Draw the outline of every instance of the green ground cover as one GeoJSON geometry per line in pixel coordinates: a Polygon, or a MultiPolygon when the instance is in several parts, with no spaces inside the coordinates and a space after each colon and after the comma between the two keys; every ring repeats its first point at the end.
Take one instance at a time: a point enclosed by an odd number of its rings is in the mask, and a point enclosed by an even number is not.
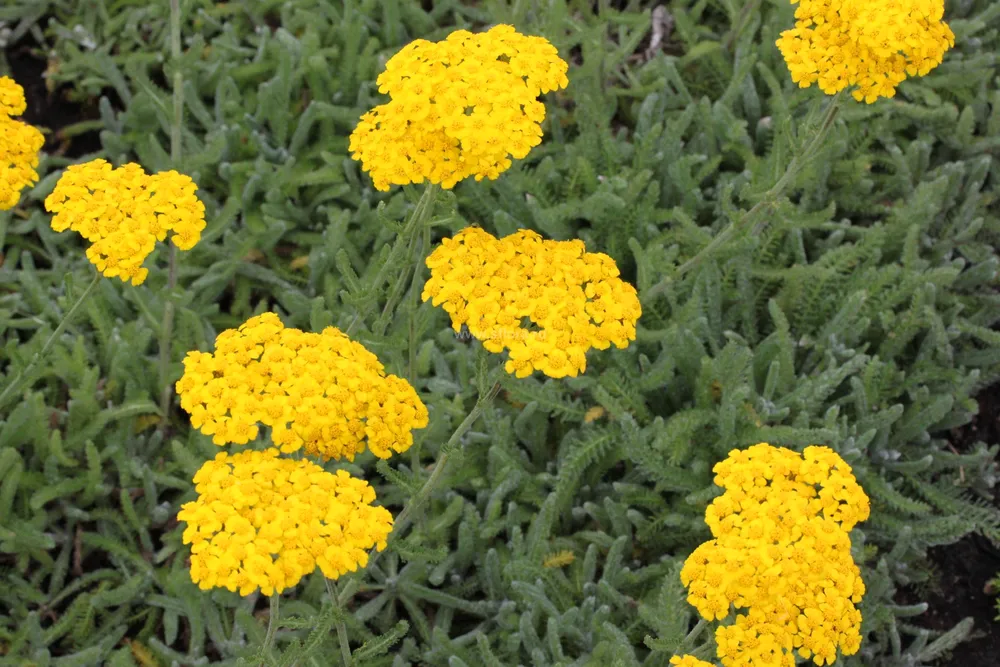
{"type": "Polygon", "coordinates": [[[342,664],[344,634],[356,665],[667,665],[672,655],[715,656],[711,632],[702,632],[678,575],[686,556],[711,536],[702,517],[715,496],[711,468],[732,450],[763,442],[798,450],[825,444],[843,456],[872,501],[871,516],[850,534],[865,584],[861,651],[836,665],[897,667],[939,664],[972,630],[971,618],[945,630],[928,628],[919,597],[934,581],[927,550],[975,534],[1000,542],[1000,514],[993,500],[998,442],[951,443],[950,434],[974,418],[977,394],[1000,379],[999,272],[1000,5],[990,0],[953,0],[945,8],[957,45],[929,75],[903,82],[896,97],[869,105],[845,99],[831,117],[829,96],[794,85],[774,42],[794,21],[795,7],[783,0],[642,2],[399,0],[182,1],[180,59],[171,56],[169,4],[142,0],[13,0],[0,8],[7,64],[30,93],[40,87],[15,70],[28,51],[45,63],[45,84],[74,121],[50,133],[37,184],[13,211],[0,212],[0,388],[28,365],[94,275],[77,234],[53,232],[42,204],[67,165],[95,157],[192,175],[209,221],[200,243],[180,257],[177,290],[168,290],[167,251],[156,250],[144,286],[102,279],[32,373],[0,406],[0,662],[18,665],[342,664]],[[284,595],[273,649],[262,653],[269,616],[267,597],[197,589],[190,579],[177,509],[194,498],[193,473],[219,450],[175,403],[160,411],[162,315],[169,302],[177,310],[167,352],[169,379],[177,380],[187,350],[211,350],[216,334],[264,311],[277,311],[286,325],[310,331],[339,326],[417,389],[431,416],[411,450],[380,463],[370,454],[332,464],[372,483],[380,503],[398,515],[447,450],[450,465],[411,528],[366,575],[342,577],[338,604],[317,574],[284,595]],[[626,350],[591,351],[586,374],[569,380],[489,374],[502,360],[452,332],[446,314],[409,290],[428,247],[401,234],[423,190],[410,186],[379,193],[346,150],[360,114],[382,101],[374,82],[389,57],[410,41],[499,23],[549,39],[570,64],[568,89],[545,95],[544,142],[495,181],[466,181],[436,196],[431,244],[475,224],[500,237],[523,227],[612,256],[643,302],[636,340],[626,350]],[[182,130],[172,159],[173,84],[181,74],[182,130]],[[482,413],[469,430],[445,446],[475,405],[482,413]],[[477,403],[496,377],[502,386],[495,400],[477,403]]]}

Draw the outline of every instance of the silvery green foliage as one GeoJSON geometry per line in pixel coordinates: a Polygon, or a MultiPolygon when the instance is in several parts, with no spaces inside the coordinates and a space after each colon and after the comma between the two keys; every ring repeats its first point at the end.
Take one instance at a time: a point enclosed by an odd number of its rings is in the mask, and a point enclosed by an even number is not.
{"type": "MultiPolygon", "coordinates": [[[[380,501],[396,511],[415,492],[497,359],[452,335],[444,313],[417,300],[422,275],[400,227],[420,190],[376,193],[347,153],[347,137],[361,112],[380,100],[373,82],[389,55],[414,37],[440,39],[453,29],[508,22],[551,39],[572,64],[569,90],[547,96],[546,142],[496,182],[465,183],[438,198],[432,241],[473,223],[501,235],[526,226],[555,239],[584,238],[589,250],[609,253],[640,290],[644,311],[637,342],[624,351],[591,352],[586,375],[563,381],[503,378],[503,392],[454,452],[445,482],[405,540],[395,544],[345,610],[331,604],[322,580],[313,576],[282,604],[276,664],[340,664],[334,624],[345,624],[357,665],[665,665],[676,650],[712,657],[711,632],[687,638],[697,619],[677,575],[686,555],[709,535],[701,516],[713,496],[712,467],[732,449],[763,441],[790,448],[826,443],[848,460],[873,502],[872,517],[851,534],[866,582],[864,646],[843,665],[930,665],[969,633],[969,622],[942,634],[921,628],[922,605],[897,604],[899,588],[928,580],[927,549],[975,532],[1000,540],[1000,516],[990,504],[996,442],[953,452],[946,438],[976,413],[975,393],[1000,378],[997,191],[1000,112],[996,57],[1000,8],[986,0],[949,2],[947,15],[960,44],[930,76],[903,84],[896,99],[869,106],[847,103],[819,155],[755,224],[686,275],[675,271],[772,187],[819,120],[818,91],[795,88],[772,44],[795,8],[779,1],[750,12],[737,35],[740,3],[672,2],[660,23],[661,49],[648,52],[654,23],[648,3],[531,2],[285,1],[215,3],[184,1],[183,169],[198,181],[210,215],[204,240],[182,257],[174,377],[186,350],[209,349],[216,334],[267,308],[278,311],[288,326],[348,328],[395,373],[411,378],[430,407],[431,422],[411,451],[378,466],[368,455],[345,467],[375,483],[380,501]],[[567,566],[545,567],[546,556],[567,549],[576,556],[567,566]]],[[[146,289],[102,282],[21,398],[0,408],[0,601],[0,643],[6,655],[43,664],[231,664],[256,657],[264,634],[266,600],[198,590],[188,578],[175,511],[194,496],[190,476],[217,449],[176,412],[165,440],[146,425],[157,412],[156,358],[166,259],[159,251],[146,289]]],[[[17,39],[36,38],[53,54],[52,80],[74,99],[95,101],[102,153],[112,161],[139,160],[150,172],[168,168],[172,65],[165,64],[167,3],[97,1],[87,12],[72,2],[21,2],[0,11],[17,39]]],[[[77,238],[52,232],[40,205],[67,159],[50,158],[22,216],[0,215],[2,367],[8,377],[38,349],[90,275],[77,238]]]]}

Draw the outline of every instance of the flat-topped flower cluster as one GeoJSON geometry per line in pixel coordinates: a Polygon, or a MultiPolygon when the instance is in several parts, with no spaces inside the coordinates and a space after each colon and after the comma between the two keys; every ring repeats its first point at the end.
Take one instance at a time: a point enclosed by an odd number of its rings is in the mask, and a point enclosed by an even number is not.
{"type": "Polygon", "coordinates": [[[481,34],[457,29],[440,43],[419,39],[408,44],[387,62],[385,71],[377,78],[380,92],[392,99],[364,114],[351,136],[349,150],[370,174],[377,190],[388,190],[392,184],[402,185],[427,181],[449,188],[467,177],[494,179],[511,166],[511,158],[524,158],[541,140],[545,106],[536,99],[542,93],[566,87],[568,65],[545,38],[520,34],[509,25],[499,25],[481,34]]]}
{"type": "Polygon", "coordinates": [[[795,653],[822,666],[835,661],[838,649],[847,656],[856,653],[860,646],[861,613],[856,607],[866,589],[851,555],[850,529],[869,516],[869,499],[856,481],[847,463],[828,447],[808,446],[802,454],[762,443],[743,450],[735,450],[715,467],[715,483],[726,490],[708,506],[705,517],[714,539],[699,546],[686,561],[680,576],[689,591],[688,600],[706,620],[722,620],[738,609],[735,623],[716,629],[718,656],[725,667],[750,664],[762,667],[795,667],[795,653]]]}
{"type": "Polygon", "coordinates": [[[198,499],[183,506],[177,518],[187,523],[182,540],[191,544],[191,577],[201,588],[224,587],[246,596],[259,587],[266,596],[293,586],[318,567],[328,578],[336,578],[367,562],[367,552],[374,544],[383,549],[392,526],[392,516],[386,508],[371,506],[376,494],[366,481],[353,478],[345,470],[330,474],[311,461],[280,458],[277,449],[234,454],[221,453],[202,467],[194,477],[198,499]]]}
{"type": "Polygon", "coordinates": [[[448,311],[455,332],[463,325],[493,353],[510,350],[505,370],[522,378],[538,370],[551,377],[575,376],[586,370],[586,352],[591,348],[626,347],[636,334],[636,322],[642,312],[635,287],[621,280],[614,260],[603,253],[588,253],[582,240],[560,241],[543,240],[539,234],[525,229],[499,240],[478,227],[470,227],[447,239],[425,260],[432,273],[421,296],[448,311]],[[496,331],[509,332],[498,337],[496,331]]]}
{"type": "Polygon", "coordinates": [[[302,450],[323,460],[344,458],[351,460],[366,447],[383,459],[412,445],[412,429],[427,426],[428,411],[407,381],[385,373],[375,355],[332,326],[318,334],[285,327],[275,313],[265,313],[217,336],[214,353],[191,351],[184,360],[185,373],[176,384],[182,407],[191,414],[191,425],[212,436],[215,444],[246,444],[258,437],[258,422],[270,427],[273,447],[230,455],[222,452],[195,474],[197,499],[184,505],[177,518],[188,523],[182,539],[192,545],[191,578],[203,588],[224,587],[245,595],[259,588],[266,594],[279,593],[318,567],[330,579],[366,565],[370,548],[384,548],[394,520],[386,509],[374,506],[374,489],[342,470],[332,474],[309,460],[285,458],[280,453],[302,450]]]}
{"type": "Polygon", "coordinates": [[[172,243],[182,250],[189,250],[197,243],[206,224],[204,205],[196,195],[197,186],[189,176],[171,170],[149,175],[138,164],[130,163],[116,169],[102,158],[68,167],[45,202],[46,209],[54,214],[50,224],[55,231],[74,230],[91,243],[86,252],[87,257],[103,275],[138,285],[145,281],[149,271],[142,264],[153,251],[157,241],[163,241],[170,231],[172,243]]]}
{"type": "Polygon", "coordinates": [[[14,118],[23,114],[27,107],[23,88],[10,78],[3,75],[0,79],[0,210],[8,210],[17,205],[22,189],[37,182],[38,176],[36,169],[38,165],[39,153],[44,143],[44,137],[38,129],[14,118]]]}
{"type": "Polygon", "coordinates": [[[943,20],[944,0],[790,0],[797,4],[795,28],[783,32],[776,43],[785,59],[794,81],[804,88],[816,83],[828,95],[852,86],[858,86],[852,93],[856,100],[872,103],[880,97],[893,97],[897,86],[908,76],[923,76],[941,63],[945,52],[955,44],[955,35],[943,20]]]}
{"type": "Polygon", "coordinates": [[[285,453],[302,450],[323,460],[345,458],[351,461],[367,447],[380,459],[408,449],[413,441],[411,429],[426,427],[429,413],[410,384],[394,375],[386,375],[376,356],[332,326],[317,334],[285,327],[275,313],[265,313],[247,320],[239,329],[223,331],[216,340],[214,353],[191,351],[184,360],[185,375],[175,385],[183,408],[191,414],[191,425],[212,437],[216,445],[244,444],[258,437],[258,422],[272,428],[271,441],[285,453]]]}

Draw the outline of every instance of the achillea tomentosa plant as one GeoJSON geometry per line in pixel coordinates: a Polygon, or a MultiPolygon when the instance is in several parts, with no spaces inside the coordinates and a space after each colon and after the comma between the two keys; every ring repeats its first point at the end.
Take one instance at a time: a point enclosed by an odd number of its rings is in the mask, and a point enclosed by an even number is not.
{"type": "MultiPolygon", "coordinates": [[[[656,400],[632,397],[633,378],[616,375],[579,377],[586,369],[589,348],[625,347],[636,338],[636,318],[658,304],[647,303],[645,289],[641,309],[635,289],[618,275],[618,267],[600,253],[588,253],[582,241],[548,241],[528,230],[496,238],[474,227],[453,234],[426,259],[431,275],[422,298],[444,306],[458,331],[464,323],[491,353],[507,352],[505,371],[519,378],[540,371],[546,377],[575,377],[566,383],[505,379],[511,392],[524,386],[525,402],[536,402],[515,421],[500,423],[517,432],[521,442],[504,449],[490,423],[489,466],[510,473],[498,488],[482,490],[467,480],[445,514],[426,523],[444,522],[457,505],[465,514],[458,529],[459,545],[439,567],[426,566],[420,555],[407,564],[390,560],[384,572],[362,572],[376,580],[366,591],[380,591],[383,576],[392,577],[377,597],[352,609],[362,620],[351,627],[351,640],[369,642],[374,617],[412,618],[422,621],[425,615],[411,592],[404,600],[405,611],[393,609],[392,592],[398,581],[400,592],[409,576],[436,611],[430,628],[417,627],[399,653],[403,664],[521,664],[527,651],[540,664],[560,664],[562,650],[592,656],[593,664],[619,664],[618,655],[612,660],[595,638],[601,633],[588,627],[586,604],[558,616],[544,605],[542,641],[536,634],[540,606],[531,602],[531,611],[510,613],[513,597],[545,595],[556,588],[562,596],[551,596],[560,613],[565,611],[564,599],[574,598],[574,587],[597,589],[594,627],[612,625],[603,614],[616,605],[629,609],[646,603],[624,585],[617,591],[613,571],[625,571],[620,581],[646,585],[663,567],[632,568],[631,563],[656,561],[668,551],[649,550],[638,536],[684,514],[667,510],[646,520],[640,511],[609,497],[603,508],[589,502],[573,507],[573,522],[587,512],[585,537],[560,535],[551,541],[545,528],[547,502],[531,521],[526,540],[521,528],[554,477],[551,470],[540,470],[536,477],[520,473],[528,465],[518,459],[532,443],[520,435],[532,427],[531,411],[556,396],[565,410],[570,400],[563,400],[569,388],[588,401],[590,391],[607,390],[582,419],[595,441],[618,443],[629,435],[626,427],[656,400]],[[475,639],[479,655],[465,641],[453,641],[452,616],[489,614],[482,627],[492,628],[475,639]],[[497,661],[491,652],[518,632],[524,646],[502,647],[507,652],[497,661]],[[487,497],[491,514],[480,517],[467,496],[487,497]],[[598,554],[608,553],[608,564],[597,586],[593,572],[601,570],[598,554]],[[466,558],[457,552],[480,552],[484,559],[456,564],[466,558]],[[474,588],[485,577],[495,593],[474,588]],[[433,572],[431,586],[423,586],[425,570],[433,572]],[[491,538],[506,529],[510,539],[491,538]],[[464,599],[446,597],[456,590],[464,599]],[[597,428],[607,418],[607,430],[597,428]]],[[[425,500],[441,477],[450,450],[445,446],[420,492],[410,497],[395,520],[386,508],[377,507],[374,488],[340,470],[331,474],[317,464],[330,459],[352,460],[367,449],[382,460],[412,444],[411,429],[424,428],[429,423],[420,395],[426,398],[439,390],[418,391],[405,380],[387,375],[375,355],[347,336],[354,324],[343,331],[313,324],[314,332],[285,327],[276,314],[253,317],[242,326],[219,334],[213,352],[193,352],[184,360],[185,375],[175,386],[193,427],[211,436],[216,445],[253,443],[267,426],[265,450],[220,454],[195,473],[195,499],[185,504],[177,516],[184,523],[183,542],[192,546],[189,575],[202,589],[224,588],[251,596],[256,590],[271,596],[274,606],[277,594],[303,583],[298,603],[304,611],[318,588],[305,577],[316,569],[330,580],[367,567],[405,527],[404,515],[425,500]]],[[[683,570],[692,605],[712,620],[735,619],[716,629],[713,648],[690,651],[706,658],[717,646],[722,664],[794,664],[795,652],[820,664],[831,662],[838,651],[849,656],[857,649],[858,598],[864,590],[852,560],[846,526],[868,514],[862,493],[841,460],[824,448],[807,448],[805,456],[763,446],[733,453],[727,467],[720,463],[717,480],[727,491],[709,507],[705,522],[710,524],[713,540],[699,547],[683,570]],[[769,529],[787,546],[784,552],[764,543],[769,529]],[[775,567],[797,575],[785,580],[775,575],[775,567]],[[822,573],[830,574],[828,591],[816,579],[822,573]],[[782,482],[774,471],[788,467],[782,482]]],[[[427,42],[394,64],[390,103],[376,108],[359,123],[351,145],[378,190],[388,190],[391,185],[430,182],[398,241],[419,257],[429,249],[435,185],[450,187],[462,178],[495,179],[541,135],[537,119],[545,108],[532,98],[517,97],[523,115],[506,118],[521,133],[506,147],[490,145],[503,128],[490,128],[481,144],[453,108],[475,98],[478,66],[502,76],[530,70],[521,56],[535,49],[547,76],[561,67],[541,41],[530,49],[505,27],[488,40],[460,31],[440,53],[427,42]],[[413,71],[444,73],[441,85],[456,85],[450,126],[434,114],[446,114],[445,97],[432,99],[429,111],[413,91],[422,91],[413,71]],[[471,52],[465,72],[450,72],[453,63],[434,62],[441,53],[471,52]],[[503,45],[499,55],[489,55],[484,64],[475,62],[484,44],[503,45]]],[[[552,496],[573,492],[575,481],[565,485],[563,472],[572,465],[585,469],[577,450],[560,447],[558,486],[552,496]]],[[[707,376],[708,354],[664,350],[655,366],[704,362],[707,376]]],[[[461,109],[466,119],[484,111],[478,122],[493,122],[498,111],[482,102],[461,109]]],[[[715,266],[709,266],[697,281],[698,297],[711,301],[715,266]]],[[[343,607],[357,588],[350,588],[360,577],[343,578],[337,585],[347,584],[339,594],[333,589],[329,601],[343,607]]],[[[695,479],[708,454],[694,461],[682,457],[674,472],[695,479]]],[[[441,545],[439,536],[422,526],[409,550],[428,543],[441,545]]],[[[631,640],[637,655],[642,641],[623,623],[615,635],[623,646],[631,640]]],[[[689,654],[669,659],[681,667],[710,667],[713,664],[689,654]]],[[[827,63],[821,55],[814,73],[823,92],[837,92],[822,76],[827,63]]],[[[351,648],[342,625],[337,629],[345,666],[352,664],[351,648]]],[[[403,482],[427,478],[415,446],[411,477],[403,482]]],[[[642,497],[679,495],[658,485],[654,492],[643,482],[642,497]]],[[[799,379],[783,356],[780,383],[799,379]]],[[[868,92],[889,90],[870,82],[855,81],[855,97],[870,83],[868,92]]],[[[619,461],[606,447],[584,456],[619,461]]],[[[700,492],[682,500],[688,503],[705,503],[711,496],[700,492]]],[[[812,75],[807,71],[796,74],[794,56],[788,64],[800,84],[812,75]]],[[[728,289],[731,265],[720,266],[721,282],[728,289]]],[[[662,434],[666,440],[685,424],[679,419],[662,434]]],[[[678,372],[675,384],[689,383],[692,371],[678,372]]],[[[647,373],[651,360],[640,355],[636,366],[647,373]]],[[[549,451],[530,451],[544,467],[549,451]]],[[[479,414],[475,410],[455,433],[460,434],[479,414]]],[[[733,404],[753,414],[755,407],[739,399],[733,404]]],[[[407,375],[420,388],[424,371],[407,375]]],[[[415,275],[411,297],[420,294],[420,277],[415,275]]],[[[142,242],[130,247],[150,248],[148,228],[142,242]]],[[[438,370],[446,366],[444,357],[431,356],[438,370]]],[[[836,101],[830,105],[825,129],[832,123],[836,101]]],[[[706,316],[706,327],[729,326],[706,316]]],[[[398,502],[379,490],[381,502],[398,502]]],[[[437,424],[442,403],[432,405],[437,424]]],[[[194,602],[213,604],[227,595],[194,602]]],[[[778,376],[773,363],[767,384],[778,376]]],[[[636,494],[634,478],[623,480],[636,494]]],[[[397,364],[399,355],[379,357],[397,364]]],[[[761,415],[769,425],[784,423],[761,415]]],[[[414,557],[401,546],[404,561],[414,557]]],[[[326,608],[317,616],[334,617],[326,608]]],[[[271,624],[275,624],[276,608],[272,606],[271,624]]],[[[815,37],[798,37],[815,45],[815,37]]],[[[681,597],[673,606],[686,608],[681,597]]],[[[334,662],[328,653],[320,661],[334,662]]],[[[509,186],[511,173],[500,185],[509,186]]],[[[627,655],[620,664],[633,664],[627,655]]]]}

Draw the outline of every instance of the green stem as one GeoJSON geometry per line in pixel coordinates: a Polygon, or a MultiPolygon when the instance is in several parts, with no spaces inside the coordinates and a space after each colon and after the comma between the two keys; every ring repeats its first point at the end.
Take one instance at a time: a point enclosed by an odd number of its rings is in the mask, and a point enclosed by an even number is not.
{"type": "Polygon", "coordinates": [[[56,328],[48,338],[39,352],[35,354],[27,365],[17,373],[0,394],[0,407],[4,406],[10,395],[17,390],[19,386],[31,373],[40,360],[46,355],[56,340],[63,332],[74,315],[84,301],[100,280],[101,274],[96,272],[93,279],[59,323],[56,328]]]}
{"type": "Polygon", "coordinates": [[[802,151],[793,157],[784,173],[753,207],[718,235],[695,255],[679,266],[672,276],[666,276],[643,295],[646,300],[653,298],[665,290],[671,283],[675,277],[679,277],[698,266],[712,255],[720,247],[724,245],[738,232],[742,231],[766,208],[772,206],[801,170],[805,163],[812,158],[831,128],[838,112],[842,92],[838,92],[830,102],[823,119],[815,134],[802,151]]]}
{"type": "MultiPolygon", "coordinates": [[[[423,270],[426,262],[420,262],[416,267],[411,287],[410,302],[413,308],[409,315],[408,325],[409,333],[408,366],[407,380],[413,385],[416,381],[415,363],[417,349],[416,320],[417,310],[421,304],[419,286],[423,279],[423,270]]],[[[423,248],[421,256],[425,258],[429,251],[431,238],[429,225],[423,228],[423,248]]]]}
{"type": "MultiPolygon", "coordinates": [[[[160,405],[162,420],[159,427],[162,433],[168,423],[170,402],[173,388],[168,378],[175,311],[174,294],[177,285],[178,263],[177,248],[172,242],[169,247],[168,274],[167,290],[161,329],[159,367],[159,384],[161,388],[160,405]]],[[[183,91],[183,78],[181,64],[181,19],[180,0],[170,0],[170,34],[171,56],[174,71],[172,79],[173,95],[173,121],[171,127],[171,163],[175,169],[179,168],[182,155],[183,91]]]]}
{"type": "MultiPolygon", "coordinates": [[[[345,667],[353,667],[353,659],[349,643],[347,629],[345,624],[339,617],[334,621],[340,647],[342,660],[345,667]]],[[[343,607],[338,595],[336,583],[332,581],[324,576],[324,582],[332,604],[343,607]]]]}
{"type": "MultiPolygon", "coordinates": [[[[414,235],[425,226],[433,213],[434,198],[440,186],[433,184],[428,184],[425,188],[402,232],[398,236],[387,260],[380,268],[371,287],[374,290],[379,290],[392,269],[398,268],[399,256],[404,247],[412,252],[414,235]]],[[[357,313],[345,331],[345,334],[349,336],[365,314],[357,313]]]]}
{"type": "Polygon", "coordinates": [[[751,12],[756,10],[757,6],[760,4],[760,0],[746,0],[737,20],[723,42],[723,49],[728,52],[734,43],[742,32],[746,25],[751,12]]]}
{"type": "MultiPolygon", "coordinates": [[[[437,485],[443,477],[452,450],[457,446],[460,439],[471,427],[479,417],[485,408],[499,393],[501,386],[498,381],[488,392],[480,396],[472,410],[456,429],[447,442],[442,448],[442,452],[435,465],[430,476],[419,490],[410,500],[393,522],[393,528],[389,538],[389,542],[399,539],[411,521],[411,516],[427,501],[437,485]]],[[[374,567],[384,551],[374,551],[370,554],[368,562],[363,571],[367,571],[374,567]]],[[[341,597],[346,603],[346,596],[342,590],[341,597]]]]}
{"type": "Polygon", "coordinates": [[[681,646],[687,649],[691,647],[696,639],[707,626],[708,625],[706,620],[701,617],[696,625],[688,634],[681,643],[681,646]]]}
{"type": "Polygon", "coordinates": [[[271,648],[276,634],[279,611],[280,594],[275,593],[270,596],[270,606],[268,626],[267,631],[262,649],[262,659],[259,665],[264,666],[270,655],[271,648]]]}

